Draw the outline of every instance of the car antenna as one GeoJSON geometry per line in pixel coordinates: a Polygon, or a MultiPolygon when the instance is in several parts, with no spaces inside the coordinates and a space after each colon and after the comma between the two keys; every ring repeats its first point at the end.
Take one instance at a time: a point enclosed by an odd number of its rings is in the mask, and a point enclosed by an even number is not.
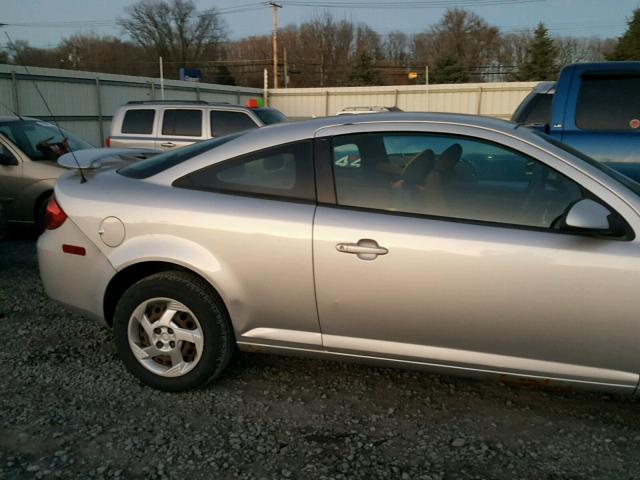
{"type": "Polygon", "coordinates": [[[21,120],[24,120],[24,118],[11,107],[6,104],[5,102],[0,100],[0,105],[4,106],[4,107],[12,113],[21,120]]]}
{"type": "MultiPolygon", "coordinates": [[[[79,171],[81,179],[81,183],[86,183],[87,179],[79,162],[68,140],[64,134],[57,120],[43,94],[34,78],[32,78],[33,85],[38,93],[55,125],[58,130],[61,137],[66,141],[65,146],[74,159],[79,171]]],[[[6,30],[4,32],[9,42],[9,47],[14,50],[19,66],[23,67],[28,75],[31,75],[27,66],[22,64],[19,60],[18,55],[18,49],[16,48],[14,43],[6,30]]]]}

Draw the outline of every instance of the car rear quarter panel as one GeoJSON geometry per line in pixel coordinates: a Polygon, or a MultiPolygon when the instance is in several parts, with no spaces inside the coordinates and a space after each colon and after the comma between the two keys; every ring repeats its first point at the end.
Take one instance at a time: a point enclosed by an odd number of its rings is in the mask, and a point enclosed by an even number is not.
{"type": "Polygon", "coordinates": [[[311,230],[315,205],[188,190],[129,179],[113,173],[89,180],[93,192],[109,190],[110,201],[92,200],[88,197],[74,198],[88,184],[76,184],[71,188],[58,189],[57,197],[62,207],[76,222],[117,271],[142,262],[161,261],[179,265],[193,271],[209,281],[223,299],[232,319],[237,338],[254,329],[267,327],[302,331],[313,341],[320,343],[313,282],[311,230]],[[114,215],[124,223],[126,232],[124,241],[114,249],[103,243],[98,232],[101,220],[114,215]]]}
{"type": "Polygon", "coordinates": [[[116,272],[101,251],[88,239],[71,219],[67,219],[58,229],[45,231],[38,239],[38,259],[41,278],[47,294],[52,298],[83,314],[95,319],[102,319],[102,301],[108,282],[116,272]],[[63,244],[85,247],[86,254],[82,256],[63,253],[62,248],[63,244]]]}

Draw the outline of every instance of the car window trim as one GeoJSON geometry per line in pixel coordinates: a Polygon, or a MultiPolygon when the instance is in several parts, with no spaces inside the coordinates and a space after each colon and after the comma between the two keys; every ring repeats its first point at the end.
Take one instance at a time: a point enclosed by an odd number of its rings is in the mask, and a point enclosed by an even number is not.
{"type": "Polygon", "coordinates": [[[338,204],[337,198],[332,150],[331,146],[334,138],[343,136],[354,135],[350,133],[316,138],[315,142],[322,140],[326,141],[326,147],[314,148],[314,160],[316,167],[317,195],[319,205],[333,208],[423,219],[511,229],[564,234],[582,237],[619,241],[633,241],[636,237],[635,231],[625,217],[577,181],[554,168],[547,163],[530,155],[503,144],[494,141],[466,135],[439,132],[435,133],[429,132],[407,131],[392,130],[388,131],[363,132],[383,135],[388,133],[397,134],[403,133],[430,136],[445,135],[495,144],[502,148],[510,150],[539,162],[550,169],[576,183],[586,195],[583,197],[593,199],[607,208],[625,222],[627,234],[623,237],[596,236],[591,234],[578,232],[557,230],[552,228],[505,223],[455,217],[450,217],[392,210],[386,210],[360,206],[342,205],[338,204]]]}
{"type": "Polygon", "coordinates": [[[335,178],[331,161],[332,157],[331,152],[331,144],[333,137],[318,137],[313,140],[314,144],[314,164],[316,188],[316,197],[319,204],[332,204],[337,205],[337,199],[335,183],[335,178]]]}
{"type": "Polygon", "coordinates": [[[208,192],[211,193],[268,199],[298,203],[313,204],[317,204],[318,193],[316,184],[315,157],[314,140],[311,138],[306,138],[267,147],[262,149],[249,152],[214,163],[182,175],[178,178],[172,181],[171,186],[175,188],[208,192]],[[313,198],[307,199],[285,195],[258,193],[259,192],[245,192],[212,187],[203,187],[180,185],[180,183],[185,177],[202,171],[215,165],[221,165],[228,162],[238,161],[245,157],[252,155],[256,155],[262,152],[302,142],[310,142],[311,160],[312,165],[310,174],[314,177],[311,182],[313,193],[313,198]]]}
{"type": "MultiPolygon", "coordinates": [[[[628,234],[623,237],[616,237],[604,235],[599,236],[590,233],[541,227],[496,222],[481,220],[477,220],[454,217],[439,216],[409,212],[396,211],[392,210],[384,210],[367,207],[342,205],[327,203],[319,203],[318,206],[341,210],[356,211],[367,213],[413,218],[424,220],[454,223],[468,225],[472,225],[515,230],[533,231],[541,233],[559,234],[585,238],[589,238],[608,241],[617,241],[630,242],[635,240],[635,233],[631,227],[628,228],[628,234]]],[[[614,215],[619,215],[628,225],[627,221],[607,204],[602,202],[605,207],[610,208],[614,215]]]]}

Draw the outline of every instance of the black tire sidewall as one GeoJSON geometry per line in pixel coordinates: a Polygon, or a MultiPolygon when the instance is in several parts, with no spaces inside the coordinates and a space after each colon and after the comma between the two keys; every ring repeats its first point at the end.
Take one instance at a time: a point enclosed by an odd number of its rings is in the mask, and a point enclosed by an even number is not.
{"type": "Polygon", "coordinates": [[[203,386],[211,380],[217,378],[228,362],[233,350],[233,336],[225,310],[220,303],[197,278],[181,272],[169,272],[152,275],[136,283],[125,292],[118,303],[115,311],[113,327],[117,351],[126,368],[144,383],[158,389],[168,391],[181,391],[203,386]],[[146,369],[135,357],[128,343],[128,324],[132,313],[138,306],[147,300],[159,297],[171,298],[187,306],[197,318],[203,333],[203,350],[198,364],[185,375],[172,378],[162,377],[146,369]]]}

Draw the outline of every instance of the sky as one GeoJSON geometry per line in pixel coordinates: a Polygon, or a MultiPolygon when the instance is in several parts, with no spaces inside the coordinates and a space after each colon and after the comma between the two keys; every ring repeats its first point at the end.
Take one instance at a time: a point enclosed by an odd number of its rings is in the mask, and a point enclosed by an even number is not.
{"type": "MultiPolygon", "coordinates": [[[[328,10],[337,18],[366,23],[383,35],[396,29],[409,34],[423,31],[439,20],[446,9],[441,5],[461,6],[478,14],[491,24],[507,31],[533,28],[540,20],[547,25],[552,35],[616,37],[623,33],[633,10],[640,7],[640,0],[385,0],[279,0],[284,7],[278,10],[280,25],[299,24],[328,10]],[[418,5],[418,8],[406,8],[407,4],[418,5]]],[[[132,0],[0,0],[0,22],[10,26],[3,27],[13,40],[26,40],[36,47],[53,47],[63,38],[76,33],[95,33],[101,35],[124,35],[114,20],[126,16],[126,8],[136,2],[132,0]]],[[[203,11],[215,7],[222,11],[232,40],[250,35],[270,33],[272,26],[271,9],[257,0],[195,0],[198,10],[203,11]]],[[[7,44],[4,33],[0,39],[0,48],[7,44]]]]}

